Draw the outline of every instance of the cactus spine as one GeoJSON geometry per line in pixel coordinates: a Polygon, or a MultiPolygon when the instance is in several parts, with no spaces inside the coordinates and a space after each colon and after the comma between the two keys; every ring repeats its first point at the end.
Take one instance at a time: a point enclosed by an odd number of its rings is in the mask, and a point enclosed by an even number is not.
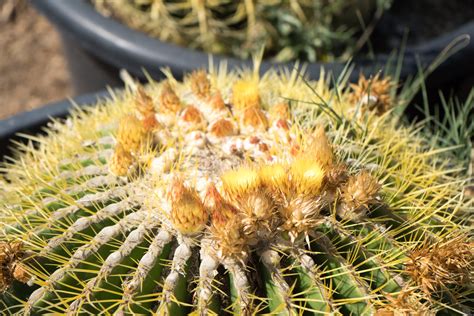
{"type": "Polygon", "coordinates": [[[402,126],[393,109],[404,101],[389,91],[395,86],[388,78],[362,78],[359,85],[328,87],[324,78],[308,83],[295,72],[270,72],[260,77],[254,72],[229,73],[223,68],[192,73],[181,83],[170,77],[166,82],[128,89],[103,105],[73,112],[66,123],[54,122],[46,136],[33,137],[38,146],[24,145],[16,160],[5,164],[2,188],[2,240],[0,251],[2,302],[5,311],[29,314],[56,313],[176,314],[241,314],[266,313],[292,315],[305,313],[358,315],[410,313],[466,313],[472,287],[473,245],[461,216],[469,206],[461,188],[467,181],[455,163],[447,164],[442,153],[448,149],[432,148],[416,129],[402,126]]]}

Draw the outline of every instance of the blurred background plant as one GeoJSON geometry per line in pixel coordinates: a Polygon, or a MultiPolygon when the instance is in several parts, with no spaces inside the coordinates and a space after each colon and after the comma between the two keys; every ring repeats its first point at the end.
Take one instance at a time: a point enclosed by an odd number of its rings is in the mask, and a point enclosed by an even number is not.
{"type": "Polygon", "coordinates": [[[391,0],[275,0],[241,1],[217,0],[205,1],[133,0],[93,0],[98,10],[105,15],[115,17],[132,27],[147,33],[161,40],[212,53],[227,54],[246,59],[265,47],[265,56],[281,62],[297,59],[311,62],[350,58],[367,41],[375,23],[390,5],[391,0]]]}
{"type": "MultiPolygon", "coordinates": [[[[267,44],[266,57],[283,60],[294,58],[306,60],[331,60],[337,57],[341,60],[359,50],[359,55],[368,56],[392,51],[407,46],[421,46],[427,41],[454,30],[472,20],[474,16],[474,0],[455,0],[447,2],[442,0],[397,1],[379,0],[267,0],[241,1],[219,0],[194,1],[184,0],[81,0],[94,13],[92,2],[101,8],[102,12],[114,18],[120,18],[112,8],[120,6],[120,12],[129,11],[133,13],[130,18],[137,28],[151,32],[158,15],[165,15],[163,33],[170,38],[181,36],[182,44],[187,44],[183,36],[191,36],[190,42],[196,49],[209,38],[235,37],[242,43],[234,46],[220,43],[207,43],[212,49],[248,57],[253,49],[260,49],[258,45],[267,44]],[[252,34],[257,45],[252,46],[250,41],[244,43],[247,34],[252,34]],[[265,15],[265,23],[257,18],[257,14],[265,15]],[[309,24],[314,30],[310,32],[303,31],[309,24]],[[145,22],[152,18],[156,19],[148,27],[145,22]],[[206,26],[209,34],[200,35],[206,26]],[[197,19],[194,12],[201,12],[197,19]],[[332,50],[324,54],[323,49],[332,50]],[[342,40],[348,40],[345,47],[342,40]],[[255,28],[248,26],[251,21],[255,28]],[[177,30],[184,32],[182,36],[177,30]],[[258,35],[261,30],[266,31],[258,35]]],[[[74,95],[78,91],[73,91],[58,34],[50,25],[29,6],[27,0],[0,0],[0,119],[10,115],[74,95]]],[[[446,96],[455,95],[461,100],[465,100],[474,84],[474,75],[466,76],[462,75],[447,85],[428,90],[430,104],[440,104],[437,89],[441,88],[446,96]]],[[[466,63],[463,73],[474,73],[471,66],[466,63]]],[[[446,76],[448,77],[461,67],[453,67],[446,76]]],[[[47,0],[36,0],[29,3],[38,4],[47,0]]],[[[66,42],[65,47],[72,51],[78,47],[69,47],[66,42]]],[[[70,65],[77,66],[77,60],[73,59],[70,65]]],[[[416,102],[422,104],[421,97],[416,102]]]]}

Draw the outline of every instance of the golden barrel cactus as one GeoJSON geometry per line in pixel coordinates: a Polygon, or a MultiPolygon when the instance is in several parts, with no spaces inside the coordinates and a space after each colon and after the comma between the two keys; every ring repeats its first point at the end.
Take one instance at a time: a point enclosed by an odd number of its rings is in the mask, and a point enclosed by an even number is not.
{"type": "Polygon", "coordinates": [[[449,152],[423,136],[419,128],[404,125],[394,110],[406,101],[395,93],[389,78],[365,78],[360,82],[367,90],[340,82],[329,88],[325,75],[318,81],[308,82],[295,71],[269,72],[261,76],[252,71],[230,72],[220,68],[192,73],[181,83],[170,77],[166,82],[137,87],[134,83],[111,99],[89,108],[74,111],[65,122],[55,121],[44,136],[31,137],[32,142],[21,146],[15,159],[4,163],[1,190],[0,288],[2,292],[0,303],[4,313],[39,314],[193,314],[244,315],[268,313],[281,315],[320,314],[351,315],[450,314],[468,313],[472,302],[474,250],[466,215],[471,204],[462,191],[468,180],[460,162],[450,158],[449,152]]]}

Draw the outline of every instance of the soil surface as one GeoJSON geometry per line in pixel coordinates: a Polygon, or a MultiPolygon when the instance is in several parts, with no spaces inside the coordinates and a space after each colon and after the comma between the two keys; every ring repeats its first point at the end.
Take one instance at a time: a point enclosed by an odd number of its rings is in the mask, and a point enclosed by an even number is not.
{"type": "Polygon", "coordinates": [[[30,110],[50,102],[57,101],[73,95],[65,61],[62,53],[62,49],[59,36],[49,23],[22,0],[0,0],[0,120],[22,111],[30,110]]]}

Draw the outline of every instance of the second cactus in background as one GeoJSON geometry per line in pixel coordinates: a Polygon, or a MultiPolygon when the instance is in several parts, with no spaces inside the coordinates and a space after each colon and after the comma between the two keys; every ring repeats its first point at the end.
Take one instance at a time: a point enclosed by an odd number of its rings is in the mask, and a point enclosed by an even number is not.
{"type": "Polygon", "coordinates": [[[344,58],[351,55],[358,45],[358,39],[368,24],[385,9],[389,7],[391,0],[292,0],[264,0],[254,1],[250,0],[232,1],[227,0],[207,1],[131,0],[93,0],[96,6],[103,15],[116,17],[131,27],[145,32],[164,41],[213,53],[227,54],[245,59],[250,57],[264,47],[266,56],[277,61],[287,61],[297,59],[313,62],[344,58]]]}

